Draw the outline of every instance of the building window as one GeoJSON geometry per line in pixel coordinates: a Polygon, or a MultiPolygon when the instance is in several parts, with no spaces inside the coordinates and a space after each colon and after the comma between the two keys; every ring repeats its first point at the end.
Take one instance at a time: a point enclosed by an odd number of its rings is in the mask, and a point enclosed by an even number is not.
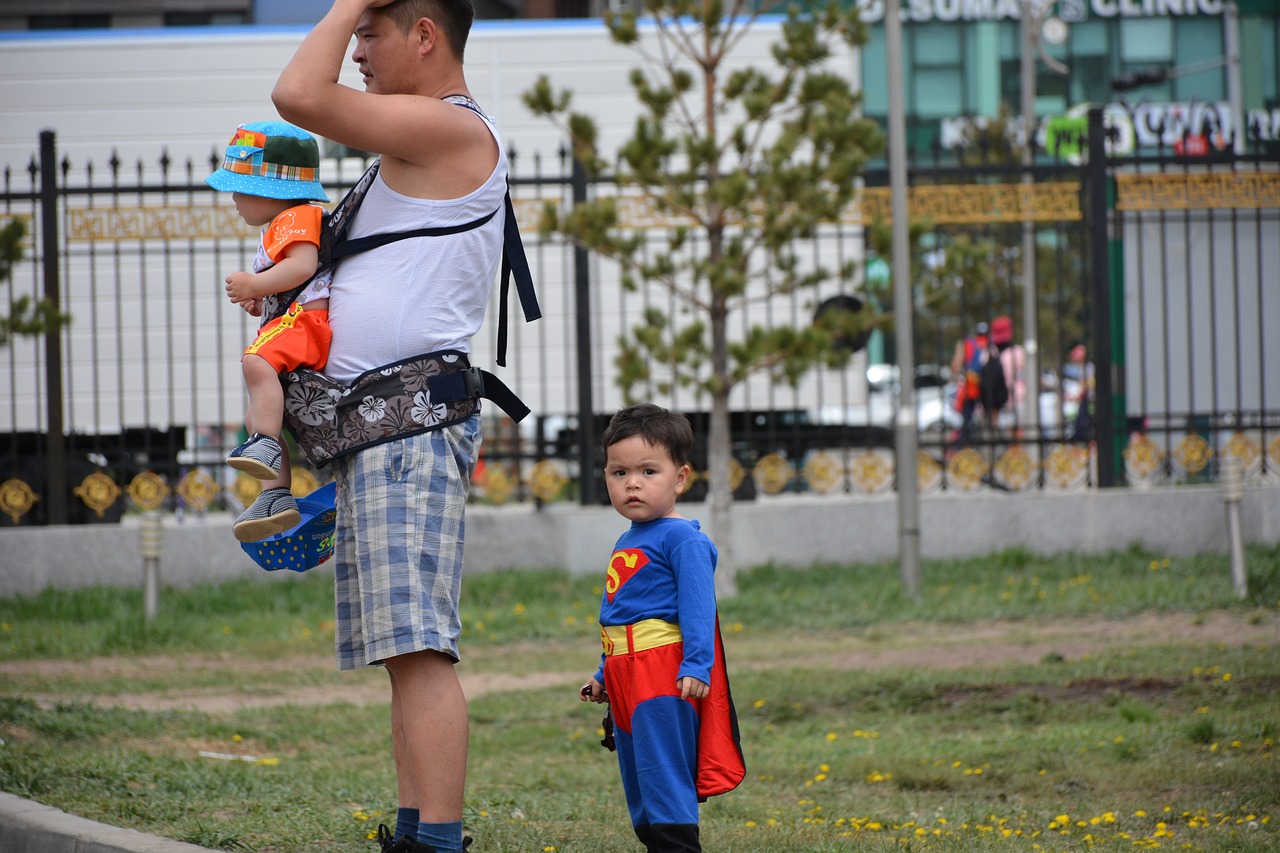
{"type": "Polygon", "coordinates": [[[102,14],[67,14],[65,15],[43,15],[31,16],[28,20],[28,27],[32,30],[89,29],[98,29],[110,27],[110,15],[102,14]]]}
{"type": "Polygon", "coordinates": [[[962,29],[951,25],[938,25],[916,24],[906,30],[910,40],[910,100],[917,118],[948,118],[968,114],[965,92],[964,52],[962,46],[962,29]]]}
{"type": "Polygon", "coordinates": [[[233,26],[247,23],[246,16],[240,13],[228,12],[169,12],[164,14],[164,26],[169,27],[212,26],[233,26]]]}

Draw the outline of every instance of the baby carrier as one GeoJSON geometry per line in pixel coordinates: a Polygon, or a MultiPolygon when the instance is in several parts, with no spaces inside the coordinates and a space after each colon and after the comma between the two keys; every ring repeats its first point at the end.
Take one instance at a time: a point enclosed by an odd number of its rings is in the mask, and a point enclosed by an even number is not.
{"type": "MultiPolygon", "coordinates": [[[[365,372],[348,386],[312,369],[302,368],[283,374],[286,425],[310,462],[319,468],[342,456],[370,446],[437,429],[466,420],[478,409],[480,397],[492,400],[517,423],[529,413],[528,407],[494,374],[470,365],[465,352],[447,350],[418,355],[365,372]]],[[[330,275],[343,258],[408,238],[445,236],[481,227],[498,213],[497,209],[479,219],[458,225],[346,238],[350,223],[378,172],[379,161],[375,161],[324,221],[319,264],[315,277],[330,275]]],[[[505,217],[497,363],[505,367],[509,284],[513,277],[526,322],[541,316],[508,189],[504,199],[505,217]]],[[[264,309],[264,322],[282,314],[311,280],[289,293],[282,294],[264,309]]]]}

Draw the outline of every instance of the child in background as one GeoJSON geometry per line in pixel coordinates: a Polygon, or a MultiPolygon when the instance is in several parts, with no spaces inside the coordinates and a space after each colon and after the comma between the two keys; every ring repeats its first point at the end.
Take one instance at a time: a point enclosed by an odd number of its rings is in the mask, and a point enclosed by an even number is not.
{"type": "Polygon", "coordinates": [[[730,693],[718,623],[713,577],[718,551],[696,522],[684,519],[674,509],[677,498],[688,482],[693,433],[687,418],[649,403],[619,410],[604,433],[606,486],[612,506],[632,524],[616,543],[608,569],[600,612],[604,650],[601,667],[579,691],[582,701],[609,702],[624,791],[634,831],[650,853],[689,853],[700,850],[698,811],[701,800],[734,789],[745,775],[736,716],[730,693]]]}
{"type": "MultiPolygon", "coordinates": [[[[319,150],[315,137],[281,120],[239,126],[227,147],[222,166],[205,181],[216,190],[232,193],[237,211],[249,226],[263,227],[261,241],[250,271],[235,271],[224,279],[228,297],[253,316],[274,316],[277,294],[287,293],[312,279],[318,269],[323,209],[310,202],[329,200],[318,180],[319,150]]],[[[328,276],[320,276],[299,293],[284,314],[263,324],[255,341],[244,352],[242,368],[250,400],[245,424],[251,436],[228,456],[227,465],[264,481],[261,494],[234,522],[234,536],[241,542],[259,541],[297,525],[301,518],[291,490],[291,472],[282,437],[284,398],[279,373],[305,366],[321,371],[326,363],[331,336],[328,320],[328,276]]]]}

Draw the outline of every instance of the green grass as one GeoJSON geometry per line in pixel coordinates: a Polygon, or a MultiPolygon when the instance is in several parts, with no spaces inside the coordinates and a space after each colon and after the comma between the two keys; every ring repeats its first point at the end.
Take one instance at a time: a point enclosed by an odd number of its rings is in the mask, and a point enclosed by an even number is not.
{"type": "MultiPolygon", "coordinates": [[[[1053,621],[1182,611],[1272,626],[1280,619],[1280,548],[1249,549],[1251,602],[1235,602],[1225,557],[1170,558],[1138,551],[1046,559],[1015,550],[979,560],[927,563],[922,602],[902,597],[894,565],[819,566],[805,571],[764,567],[742,575],[740,595],[721,606],[749,773],[743,787],[702,807],[703,836],[708,849],[735,851],[1054,851],[1151,849],[1251,853],[1280,848],[1280,659],[1276,644],[1210,643],[1187,636],[1084,655],[1052,652],[1031,663],[975,660],[968,666],[849,668],[821,654],[833,648],[927,645],[999,619],[1034,627],[1053,621]]],[[[354,683],[384,692],[385,675],[332,673],[332,594],[328,578],[317,574],[275,583],[232,583],[163,592],[158,620],[144,625],[139,592],[95,589],[0,601],[0,662],[44,662],[46,666],[9,667],[0,685],[0,788],[80,815],[217,849],[279,853],[372,851],[371,830],[395,816],[386,704],[261,707],[228,713],[126,711],[86,703],[83,697],[229,687],[251,694],[354,683]],[[201,751],[262,757],[257,763],[203,758],[201,751]],[[101,665],[61,670],[54,664],[91,657],[101,665]]],[[[476,851],[635,851],[612,757],[598,746],[600,709],[573,700],[571,685],[475,696],[469,705],[473,725],[465,821],[476,851]]],[[[464,590],[464,667],[478,673],[575,672],[595,665],[598,580],[545,571],[469,577],[464,590]]]]}

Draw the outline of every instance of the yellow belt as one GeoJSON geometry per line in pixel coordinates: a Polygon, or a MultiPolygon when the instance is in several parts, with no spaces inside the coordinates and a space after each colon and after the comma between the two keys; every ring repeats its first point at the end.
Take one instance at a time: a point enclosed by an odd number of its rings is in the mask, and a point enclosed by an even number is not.
{"type": "Polygon", "coordinates": [[[646,650],[683,641],[679,625],[656,619],[648,619],[631,625],[601,626],[601,636],[605,655],[627,654],[646,650]]]}

